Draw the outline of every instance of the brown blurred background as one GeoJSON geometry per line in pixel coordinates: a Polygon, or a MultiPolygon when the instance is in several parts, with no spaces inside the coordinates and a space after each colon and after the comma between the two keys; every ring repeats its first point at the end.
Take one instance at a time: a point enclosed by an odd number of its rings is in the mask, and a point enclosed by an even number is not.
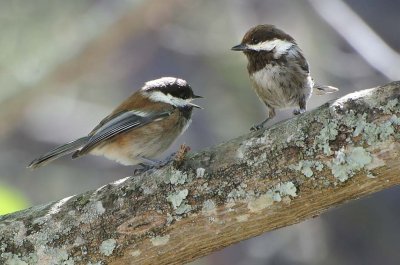
{"type": "MultiPolygon", "coordinates": [[[[188,80],[196,93],[206,98],[197,102],[206,109],[195,112],[192,126],[167,153],[173,152],[181,142],[190,145],[194,151],[219,143],[248,132],[250,127],[264,118],[265,109],[251,90],[246,70],[246,60],[242,54],[230,51],[231,46],[239,43],[246,30],[252,26],[263,23],[275,24],[293,36],[303,50],[310,64],[312,74],[317,81],[339,87],[341,92],[327,96],[312,96],[308,109],[350,92],[383,84],[400,78],[400,60],[397,52],[400,47],[400,1],[314,0],[189,1],[179,0],[131,0],[109,1],[103,0],[47,1],[0,0],[0,214],[22,208],[55,200],[101,186],[131,174],[133,168],[121,166],[100,157],[83,157],[73,161],[66,157],[35,171],[25,169],[30,160],[56,146],[86,134],[106,115],[126,97],[148,80],[164,76],[175,76],[188,80]]],[[[330,211],[320,217],[239,243],[195,262],[199,265],[217,264],[399,264],[400,254],[398,240],[400,233],[400,188],[394,188],[330,211]]],[[[291,110],[279,112],[276,121],[291,117],[291,110]]]]}

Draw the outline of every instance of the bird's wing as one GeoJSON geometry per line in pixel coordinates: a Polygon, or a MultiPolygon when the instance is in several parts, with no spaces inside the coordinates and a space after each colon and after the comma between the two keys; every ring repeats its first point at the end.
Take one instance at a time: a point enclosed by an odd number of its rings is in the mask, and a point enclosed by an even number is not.
{"type": "Polygon", "coordinates": [[[302,53],[303,52],[299,52],[294,55],[296,57],[294,57],[297,63],[304,72],[308,74],[310,73],[309,66],[307,61],[302,53]]]}
{"type": "Polygon", "coordinates": [[[173,109],[161,112],[151,112],[151,113],[132,110],[130,111],[124,111],[108,117],[103,120],[89,135],[90,137],[87,143],[79,150],[74,153],[72,157],[75,158],[87,153],[94,148],[99,144],[104,141],[112,138],[121,133],[141,127],[154,121],[162,120],[172,114],[173,109]]]}
{"type": "MultiPolygon", "coordinates": [[[[335,87],[326,85],[315,84],[315,82],[313,87],[315,90],[315,94],[320,95],[337,92],[339,89],[335,87]]],[[[300,66],[300,68],[308,74],[310,74],[309,66],[307,61],[302,53],[298,53],[297,56],[297,62],[300,66]]]]}

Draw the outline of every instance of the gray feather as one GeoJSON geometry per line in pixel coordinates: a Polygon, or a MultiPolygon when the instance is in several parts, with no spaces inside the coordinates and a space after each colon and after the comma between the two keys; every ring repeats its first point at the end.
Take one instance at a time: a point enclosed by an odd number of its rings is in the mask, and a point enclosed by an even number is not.
{"type": "Polygon", "coordinates": [[[93,149],[103,142],[123,133],[133,129],[136,129],[157,120],[162,119],[170,115],[173,110],[172,108],[171,110],[163,112],[148,113],[145,115],[141,113],[134,111],[128,111],[117,115],[112,119],[105,123],[94,132],[80,150],[77,150],[72,156],[72,158],[76,158],[82,155],[89,153],[93,149]]]}
{"type": "Polygon", "coordinates": [[[34,160],[29,164],[28,168],[34,169],[44,165],[60,157],[74,152],[86,144],[89,139],[89,137],[83,137],[76,140],[60,146],[52,150],[40,157],[34,160]]]}

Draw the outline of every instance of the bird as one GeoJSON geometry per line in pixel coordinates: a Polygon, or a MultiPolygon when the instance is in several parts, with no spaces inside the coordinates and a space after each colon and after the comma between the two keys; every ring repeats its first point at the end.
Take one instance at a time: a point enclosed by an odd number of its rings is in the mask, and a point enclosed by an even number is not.
{"type": "Polygon", "coordinates": [[[312,93],[313,89],[320,94],[330,93],[338,91],[337,87],[316,84],[310,74],[309,65],[302,51],[297,44],[294,38],[280,29],[273,25],[265,24],[252,27],[245,34],[240,44],[232,47],[231,50],[236,51],[242,51],[246,56],[248,61],[247,68],[253,90],[255,91],[259,98],[267,106],[267,118],[258,124],[253,126],[250,130],[258,130],[264,127],[264,125],[276,115],[276,109],[282,109],[294,107],[294,116],[306,112],[306,104],[312,93]]]}
{"type": "Polygon", "coordinates": [[[54,160],[72,153],[72,159],[88,154],[103,156],[124,165],[132,165],[153,166],[158,162],[152,159],[165,151],[175,140],[179,136],[187,129],[191,122],[192,110],[201,107],[193,103],[192,100],[203,97],[195,95],[191,87],[185,80],[174,77],[164,77],[146,82],[143,87],[132,94],[98,124],[88,135],[62,145],[35,159],[27,167],[33,169],[45,165],[54,160]]]}

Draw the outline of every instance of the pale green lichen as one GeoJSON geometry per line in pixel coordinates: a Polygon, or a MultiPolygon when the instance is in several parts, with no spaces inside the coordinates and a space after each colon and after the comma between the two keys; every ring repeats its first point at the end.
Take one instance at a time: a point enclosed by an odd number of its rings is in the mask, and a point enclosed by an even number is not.
{"type": "Polygon", "coordinates": [[[314,173],[312,169],[313,167],[318,171],[322,171],[322,170],[324,166],[320,161],[305,160],[301,160],[298,164],[294,165],[289,165],[288,168],[297,171],[299,171],[305,175],[308,178],[312,177],[314,173]]]}
{"type": "Polygon", "coordinates": [[[392,124],[396,125],[400,125],[400,117],[399,117],[396,115],[392,115],[390,119],[390,120],[392,123],[392,124]]]}
{"type": "Polygon", "coordinates": [[[151,195],[152,194],[156,191],[157,187],[157,186],[154,182],[153,184],[147,185],[143,185],[141,186],[143,193],[143,194],[147,195],[151,195]]]}
{"type": "Polygon", "coordinates": [[[116,240],[111,238],[111,239],[104,240],[101,244],[99,248],[100,253],[106,256],[110,256],[113,252],[116,246],[116,240]]]}
{"type": "Polygon", "coordinates": [[[397,108],[398,103],[399,103],[397,98],[391,100],[389,100],[385,106],[380,106],[380,109],[384,112],[382,113],[388,114],[392,114],[394,112],[398,111],[398,106],[397,108]]]}
{"type": "Polygon", "coordinates": [[[228,195],[227,194],[228,202],[231,201],[233,201],[232,202],[236,200],[245,198],[246,196],[246,191],[241,187],[236,188],[232,189],[228,195]]]}
{"type": "Polygon", "coordinates": [[[170,235],[166,235],[164,236],[157,236],[150,239],[151,242],[153,246],[161,246],[167,244],[170,238],[170,235]]]}
{"type": "Polygon", "coordinates": [[[23,255],[18,255],[13,253],[7,252],[0,252],[0,257],[4,259],[5,260],[4,263],[6,265],[15,265],[38,264],[38,259],[36,253],[30,253],[27,255],[21,256],[23,255]]]}
{"type": "Polygon", "coordinates": [[[282,197],[286,197],[290,200],[288,196],[296,197],[297,195],[297,189],[293,182],[289,181],[287,182],[279,183],[274,187],[273,188],[268,190],[265,194],[263,194],[256,198],[252,197],[250,199],[247,206],[250,211],[253,212],[257,212],[266,208],[273,204],[274,202],[278,202],[282,201],[282,197]]]}
{"type": "MultiPolygon", "coordinates": [[[[367,121],[367,115],[366,113],[355,115],[353,110],[349,110],[343,119],[343,123],[347,126],[354,129],[353,134],[354,137],[361,136],[363,141],[370,145],[373,145],[379,142],[386,140],[396,132],[394,126],[400,125],[400,121],[397,116],[393,114],[390,119],[380,124],[377,124],[367,121]]],[[[388,102],[387,105],[382,107],[382,108],[386,114],[390,114],[395,111],[395,107],[397,106],[397,99],[388,102]]]]}
{"type": "Polygon", "coordinates": [[[321,129],[319,134],[316,136],[315,145],[318,149],[322,150],[325,155],[331,155],[332,153],[329,143],[329,141],[334,140],[338,134],[338,122],[335,120],[327,119],[329,120],[324,120],[324,123],[322,129],[321,129]]]}
{"type": "Polygon", "coordinates": [[[209,200],[211,199],[204,201],[203,203],[202,210],[203,214],[209,215],[210,214],[215,214],[216,212],[216,205],[213,200],[209,200]]]}
{"type": "Polygon", "coordinates": [[[353,133],[353,136],[357,136],[361,134],[362,132],[362,139],[368,143],[370,145],[375,144],[378,140],[380,137],[381,132],[387,129],[387,128],[384,129],[377,125],[373,123],[369,123],[362,119],[366,119],[364,115],[357,124],[355,129],[353,133]]]}
{"type": "Polygon", "coordinates": [[[299,130],[301,131],[298,131],[294,134],[292,134],[288,137],[286,139],[286,143],[288,143],[293,142],[295,146],[302,147],[306,146],[305,145],[305,142],[306,136],[304,132],[305,131],[299,130]]]}
{"type": "Polygon", "coordinates": [[[60,222],[53,221],[55,220],[53,219],[48,219],[46,226],[43,227],[40,231],[33,235],[32,234],[27,237],[30,241],[36,245],[41,246],[46,244],[50,241],[58,239],[60,235],[59,234],[60,231],[58,230],[61,226],[60,222]]]}
{"type": "Polygon", "coordinates": [[[196,171],[196,177],[199,178],[203,178],[205,173],[205,169],[203,168],[197,168],[196,171]]]}
{"type": "Polygon", "coordinates": [[[324,166],[324,165],[323,163],[319,161],[315,161],[314,165],[317,171],[321,172],[323,170],[324,166]]]}
{"type": "Polygon", "coordinates": [[[297,189],[293,182],[289,181],[289,182],[278,183],[275,187],[269,190],[268,191],[266,194],[271,197],[272,197],[273,201],[278,202],[282,201],[282,197],[289,196],[296,197],[297,195],[297,189]]]}
{"type": "Polygon", "coordinates": [[[393,122],[390,120],[387,121],[383,123],[383,124],[378,127],[380,128],[379,135],[379,139],[383,141],[388,139],[390,136],[394,134],[395,130],[395,128],[393,126],[393,122]]]}
{"type": "Polygon", "coordinates": [[[23,222],[21,221],[17,221],[15,222],[11,222],[13,223],[9,224],[9,230],[14,230],[14,244],[17,246],[22,246],[24,239],[26,239],[26,234],[27,230],[23,222]]]}
{"type": "Polygon", "coordinates": [[[173,185],[182,184],[184,184],[187,180],[187,174],[182,172],[178,170],[173,170],[173,172],[171,172],[171,174],[169,178],[169,183],[173,185]]]}
{"type": "Polygon", "coordinates": [[[282,201],[282,197],[280,193],[276,191],[277,192],[268,191],[267,194],[268,194],[272,197],[273,201],[278,202],[282,201]]]}
{"type": "Polygon", "coordinates": [[[183,201],[187,196],[188,194],[188,190],[186,189],[184,189],[177,192],[173,193],[172,193],[167,196],[167,201],[169,201],[172,205],[175,210],[180,206],[183,201]]]}
{"type": "Polygon", "coordinates": [[[297,195],[297,189],[293,182],[289,181],[287,182],[280,183],[275,187],[275,191],[280,191],[278,192],[282,195],[280,196],[288,196],[296,197],[297,195]]]}
{"type": "Polygon", "coordinates": [[[18,255],[11,253],[2,253],[0,256],[1,257],[5,259],[6,259],[5,264],[6,265],[28,265],[30,264],[21,259],[18,255]]]}
{"type": "Polygon", "coordinates": [[[85,240],[81,237],[80,236],[76,237],[74,242],[73,245],[74,246],[80,246],[84,244],[85,244],[85,240]]]}
{"type": "Polygon", "coordinates": [[[175,209],[175,213],[178,215],[180,215],[190,212],[192,209],[191,205],[185,203],[181,203],[179,207],[177,207],[176,211],[175,209]]]}
{"type": "Polygon", "coordinates": [[[372,162],[372,158],[369,152],[368,152],[362,147],[356,147],[346,152],[342,149],[336,152],[336,157],[332,161],[332,165],[331,167],[332,173],[339,181],[343,182],[354,175],[365,166],[372,162]]]}
{"type": "Polygon", "coordinates": [[[85,207],[84,212],[81,216],[81,220],[82,222],[87,224],[95,220],[96,220],[97,217],[101,215],[105,212],[105,208],[103,206],[101,201],[95,201],[90,203],[85,207]]]}

